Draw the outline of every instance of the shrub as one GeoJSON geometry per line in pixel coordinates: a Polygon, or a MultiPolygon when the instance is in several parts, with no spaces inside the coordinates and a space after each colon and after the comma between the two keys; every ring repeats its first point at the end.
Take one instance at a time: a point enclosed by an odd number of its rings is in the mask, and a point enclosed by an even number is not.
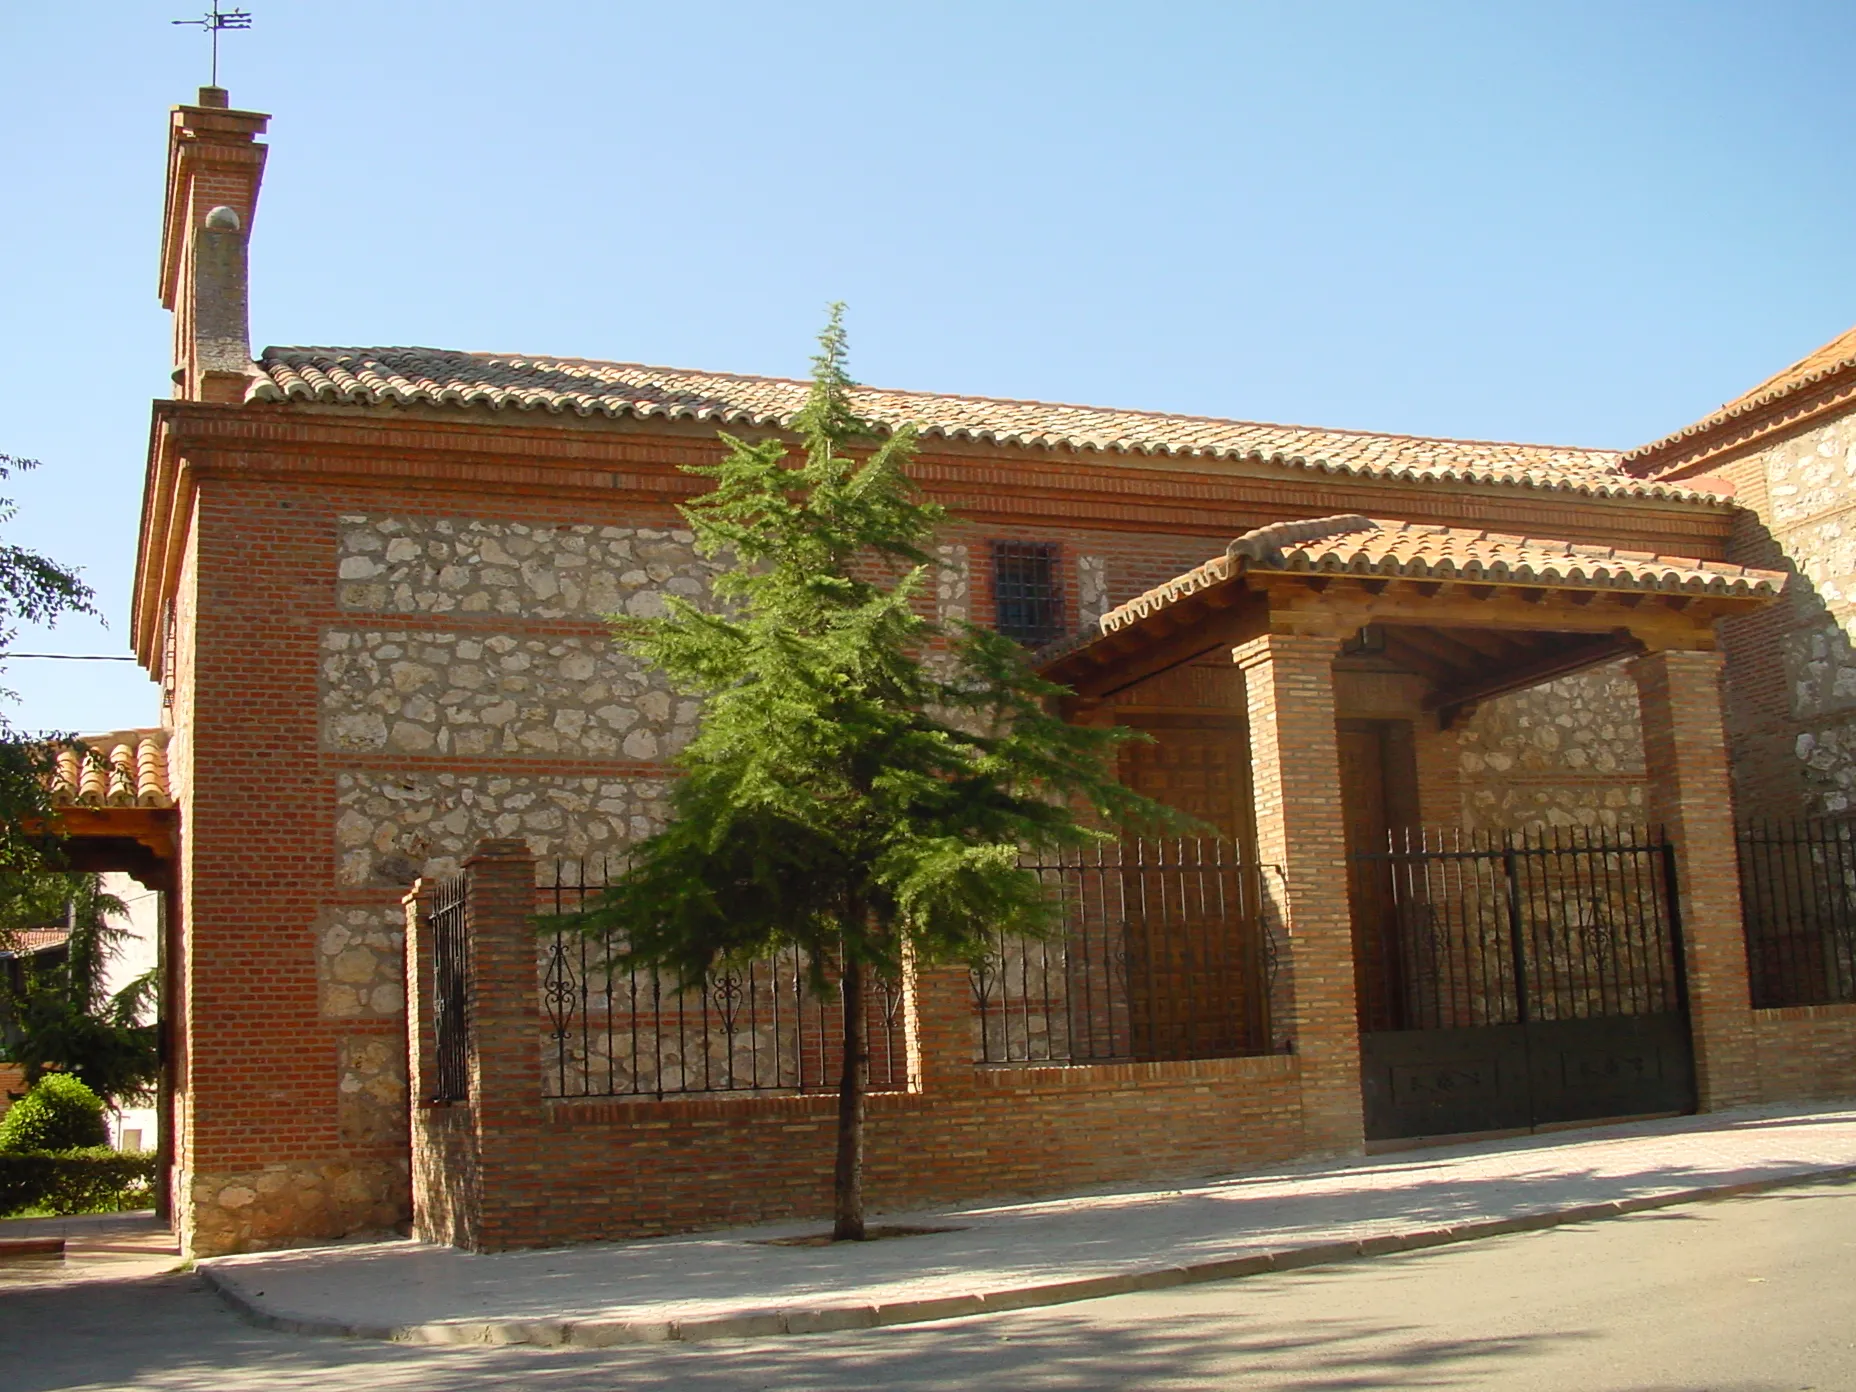
{"type": "Polygon", "coordinates": [[[65,1151],[107,1145],[108,1137],[103,1106],[96,1094],[70,1074],[52,1073],[46,1075],[0,1119],[0,1153],[65,1151]]]}
{"type": "Polygon", "coordinates": [[[42,1209],[58,1215],[114,1211],[151,1204],[158,1163],[153,1153],[120,1153],[104,1145],[53,1152],[0,1153],[0,1218],[23,1209],[42,1209]]]}

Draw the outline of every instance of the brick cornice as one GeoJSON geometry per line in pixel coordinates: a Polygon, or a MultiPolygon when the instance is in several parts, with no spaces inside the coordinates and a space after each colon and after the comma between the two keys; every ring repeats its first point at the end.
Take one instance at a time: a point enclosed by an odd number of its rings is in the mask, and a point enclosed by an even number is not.
{"type": "Polygon", "coordinates": [[[1671,482],[1701,475],[1812,426],[1822,420],[1856,406],[1856,368],[1831,373],[1807,389],[1779,396],[1743,413],[1699,426],[1626,455],[1625,465],[1636,476],[1671,482]]]}
{"type": "MultiPolygon", "coordinates": [[[[448,494],[480,509],[487,500],[579,498],[674,506],[707,486],[678,467],[715,460],[721,448],[712,424],[571,417],[512,420],[483,411],[160,401],[155,407],[131,634],[144,666],[154,663],[162,604],[173,588],[194,490],[202,478],[235,477],[312,482],[321,490],[382,488],[428,494],[439,508],[448,494]]],[[[996,525],[1203,536],[1210,545],[1271,522],[1346,512],[1464,525],[1710,559],[1724,555],[1733,512],[1716,504],[1672,499],[1582,497],[1515,486],[1313,474],[1246,460],[1200,459],[1183,468],[1178,459],[936,441],[921,451],[913,473],[928,493],[965,521],[996,525]]]]}

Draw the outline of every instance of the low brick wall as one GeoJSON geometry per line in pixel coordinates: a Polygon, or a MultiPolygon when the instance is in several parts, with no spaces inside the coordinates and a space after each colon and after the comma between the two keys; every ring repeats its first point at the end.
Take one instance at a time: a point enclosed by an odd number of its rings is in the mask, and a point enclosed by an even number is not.
{"type": "Polygon", "coordinates": [[[1845,1098],[1856,1094],[1856,1003],[1756,1010],[1751,1012],[1756,1046],[1761,1099],[1768,1102],[1845,1098]]]}
{"type": "MultiPolygon", "coordinates": [[[[496,1128],[499,1158],[476,1175],[456,1133],[474,1114],[469,1106],[424,1109],[415,1121],[416,1146],[432,1179],[420,1187],[414,1229],[421,1239],[491,1249],[660,1235],[785,1218],[829,1218],[836,1097],[811,1095],[663,1101],[549,1102],[496,1128]]],[[[1299,1069],[1293,1056],[1278,1056],[1179,1063],[971,1070],[965,1085],[929,1092],[873,1095],[869,1106],[865,1196],[872,1210],[919,1208],[971,1200],[1029,1197],[1099,1184],[1193,1178],[1291,1157],[1302,1149],[1299,1069]]]]}
{"type": "MultiPolygon", "coordinates": [[[[467,863],[468,1101],[436,1102],[434,1036],[435,949],[426,925],[431,899],[416,890],[406,914],[415,1234],[422,1239],[485,1250],[661,1235],[776,1219],[828,1217],[836,1131],[836,1095],[752,1095],[553,1100],[543,1098],[534,929],[534,859],[521,842],[485,841],[467,863]]],[[[973,1063],[971,990],[964,966],[922,972],[907,983],[913,1072],[907,1092],[872,1094],[868,1108],[866,1200],[877,1211],[1051,1194],[1093,1185],[1200,1177],[1302,1155],[1322,1146],[1305,1133],[1302,1060],[1294,1055],[1075,1066],[989,1067],[973,1063]]]]}
{"type": "Polygon", "coordinates": [[[12,1104],[14,1094],[23,1094],[26,1090],[24,1070],[20,1065],[0,1062],[0,1117],[3,1117],[12,1104]]]}
{"type": "MultiPolygon", "coordinates": [[[[782,1219],[826,1220],[830,1211],[836,1100],[833,1095],[690,1095],[674,1098],[551,1099],[544,1097],[534,906],[534,860],[520,841],[485,841],[467,864],[468,1101],[414,1103],[412,1133],[415,1235],[483,1251],[654,1236],[782,1219]]],[[[971,991],[964,966],[923,971],[905,984],[911,1066],[908,1091],[872,1094],[868,1114],[865,1199],[876,1212],[1036,1197],[1115,1183],[1184,1181],[1290,1159],[1359,1152],[1360,1130],[1335,1125],[1335,1081],[1316,1078],[1309,1039],[1295,1034],[1296,1052],[1244,1058],[1067,1066],[985,1066],[974,1063],[971,991]]],[[[1736,1008],[1728,991],[1714,992],[1715,1053],[1700,1052],[1735,1080],[1703,1107],[1844,1097],[1856,1091],[1856,1004],[1748,1011],[1742,975],[1736,1008]]],[[[408,1021],[414,1098],[431,1097],[433,958],[417,896],[407,901],[408,1021]]],[[[1332,1056],[1355,1038],[1351,1016],[1336,1019],[1327,1045],[1332,1056]]],[[[1721,959],[1730,935],[1716,927],[1711,944],[1721,959]]]]}

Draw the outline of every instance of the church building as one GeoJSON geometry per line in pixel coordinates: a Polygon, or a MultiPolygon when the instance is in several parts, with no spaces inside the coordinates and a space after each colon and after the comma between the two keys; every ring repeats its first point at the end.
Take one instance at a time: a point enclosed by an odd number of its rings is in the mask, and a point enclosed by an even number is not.
{"type": "MultiPolygon", "coordinates": [[[[1856,791],[1856,330],[1700,422],[1629,452],[1337,430],[859,387],[856,406],[879,429],[918,428],[917,481],[954,519],[938,541],[937,617],[998,626],[1071,691],[1069,718],[1140,728],[1122,776],[1222,834],[1039,868],[1065,900],[1069,937],[911,974],[879,1006],[868,1182],[878,1209],[1187,1176],[1459,1134],[1846,1094],[1856,1089],[1856,863],[1839,822],[1856,791]]],[[[787,431],[806,383],[702,370],[410,347],[262,347],[247,341],[247,243],[259,206],[267,120],[211,87],[172,111],[159,292],[175,319],[174,395],[153,405],[132,617],[134,653],[162,689],[163,727],[131,738],[115,783],[74,767],[59,790],[74,837],[162,889],[172,1207],[192,1255],[399,1230],[484,1248],[679,1231],[824,1211],[831,1154],[830,1028],[780,960],[675,1002],[664,983],[610,980],[577,946],[538,939],[528,920],[663,822],[674,757],[699,707],[611,644],[605,618],[708,594],[715,573],[677,514],[724,429],[758,439],[787,431]]]]}

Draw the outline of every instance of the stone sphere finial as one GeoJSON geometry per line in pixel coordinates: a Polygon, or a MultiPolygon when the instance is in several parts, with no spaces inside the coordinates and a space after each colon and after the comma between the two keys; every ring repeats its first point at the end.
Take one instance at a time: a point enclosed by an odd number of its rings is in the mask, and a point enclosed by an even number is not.
{"type": "Polygon", "coordinates": [[[241,224],[237,212],[230,207],[221,205],[213,208],[207,213],[204,224],[207,229],[219,231],[239,231],[241,224]]]}

